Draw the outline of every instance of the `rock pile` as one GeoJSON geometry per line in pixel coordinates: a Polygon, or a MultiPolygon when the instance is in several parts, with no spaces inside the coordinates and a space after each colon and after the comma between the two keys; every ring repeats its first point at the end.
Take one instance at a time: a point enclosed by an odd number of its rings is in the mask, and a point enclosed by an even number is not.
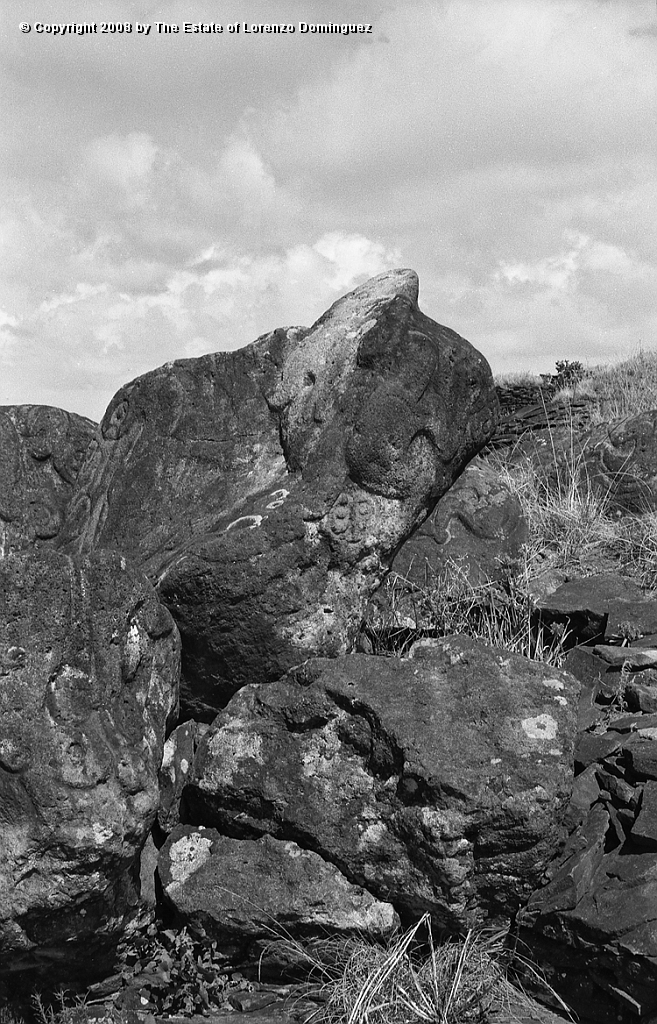
{"type": "MultiPolygon", "coordinates": [[[[315,844],[308,834],[194,819],[210,724],[227,702],[264,687],[300,687],[285,674],[308,658],[339,657],[354,644],[366,605],[400,547],[494,433],[499,413],[489,366],[464,339],[424,316],[417,306],[418,282],[411,270],[382,274],[337,302],[311,327],[274,330],[243,350],[172,363],[125,386],[113,399],[99,428],[56,410],[12,409],[2,412],[5,546],[57,549],[4,558],[0,695],[0,814],[7,823],[0,882],[2,970],[19,974],[65,957],[67,976],[104,970],[106,955],[137,913],[139,878],[151,906],[159,890],[183,921],[218,929],[229,947],[254,951],[262,938],[258,915],[217,895],[226,881],[302,934],[323,929],[384,934],[398,919],[391,898],[403,890],[401,875],[388,900],[386,885],[315,844]],[[184,724],[171,733],[177,715],[179,636],[183,666],[180,690],[184,724]],[[45,527],[36,512],[42,505],[58,512],[45,527]],[[270,883],[258,882],[268,863],[270,883]],[[58,515],[67,500],[63,527],[58,515]]],[[[563,722],[564,738],[540,819],[552,824],[567,796],[568,726],[563,722]]],[[[355,716],[353,742],[344,734],[345,756],[363,760],[367,716],[355,716]]],[[[415,868],[407,854],[408,871],[440,901],[455,902],[426,868],[415,868]]],[[[463,912],[479,899],[468,867],[463,912]]],[[[379,769],[366,759],[359,774],[379,786],[379,769]]],[[[254,812],[254,799],[242,792],[243,812],[233,803],[234,817],[254,812]]],[[[531,873],[519,864],[517,889],[529,892],[531,873]]],[[[547,858],[542,823],[531,840],[547,858]]],[[[322,729],[309,723],[309,740],[323,745],[322,729]]],[[[374,844],[379,825],[373,820],[367,843],[374,844]]],[[[431,786],[422,806],[435,800],[431,786]]],[[[330,757],[317,761],[329,773],[330,757]]]]}

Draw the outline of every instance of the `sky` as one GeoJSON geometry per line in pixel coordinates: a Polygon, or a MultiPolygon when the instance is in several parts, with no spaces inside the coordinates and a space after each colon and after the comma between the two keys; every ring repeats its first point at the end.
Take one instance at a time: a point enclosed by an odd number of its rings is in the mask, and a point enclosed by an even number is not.
{"type": "Polygon", "coordinates": [[[171,0],[161,3],[120,0],[0,0],[0,404],[49,404],[99,420],[119,386],[170,360],[241,347],[276,327],[312,324],[335,299],[377,273],[402,266],[419,272],[421,310],[469,340],[487,358],[495,374],[552,371],[558,358],[605,364],[657,347],[657,6],[654,0],[244,0],[171,0]],[[371,25],[371,32],[301,32],[300,24],[371,25]],[[293,34],[244,31],[262,23],[295,26],[293,34]],[[52,32],[53,25],[96,24],[96,32],[52,32]],[[221,24],[223,32],[184,32],[185,23],[221,24]],[[129,25],[131,32],[103,32],[103,23],[129,25]]]}

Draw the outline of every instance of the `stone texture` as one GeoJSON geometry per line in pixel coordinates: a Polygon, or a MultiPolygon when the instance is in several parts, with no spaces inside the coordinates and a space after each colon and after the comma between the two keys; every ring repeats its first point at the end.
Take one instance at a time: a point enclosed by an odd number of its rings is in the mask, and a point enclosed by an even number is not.
{"type": "Polygon", "coordinates": [[[500,564],[518,558],[521,547],[528,539],[528,530],[518,501],[494,470],[481,459],[470,463],[444,496],[440,499],[433,512],[401,548],[392,563],[392,571],[420,585],[433,582],[449,562],[460,565],[472,584],[476,585],[485,580],[500,578],[500,564]]]}
{"type": "Polygon", "coordinates": [[[160,829],[167,835],[180,823],[180,807],[181,797],[185,786],[189,780],[189,775],[200,740],[210,726],[190,720],[176,727],[166,740],[159,777],[160,798],[157,819],[160,829]]]}
{"type": "Polygon", "coordinates": [[[177,921],[209,941],[216,941],[221,951],[235,963],[255,966],[266,975],[282,976],[292,969],[307,974],[308,968],[301,951],[284,938],[296,940],[302,948],[305,941],[360,934],[379,941],[385,940],[400,923],[391,905],[377,901],[367,890],[350,883],[336,867],[293,841],[282,841],[266,835],[256,840],[229,838],[212,829],[177,825],[160,852],[158,870],[165,898],[175,912],[177,921]]]}
{"type": "Polygon", "coordinates": [[[266,834],[310,848],[338,867],[352,883],[365,886],[379,899],[393,903],[400,913],[419,914],[429,908],[446,927],[459,928],[484,917],[508,919],[530,893],[565,832],[561,824],[570,797],[578,686],[572,676],[461,637],[417,645],[412,658],[401,660],[354,655],[309,661],[273,685],[245,687],[216,719],[199,746],[191,780],[184,793],[189,819],[233,836],[255,837],[266,834]]]}
{"type": "Polygon", "coordinates": [[[583,1019],[606,1024],[651,1020],[657,1009],[657,750],[657,715],[637,713],[608,716],[608,729],[604,731],[599,723],[578,738],[575,755],[576,778],[566,820],[572,829],[564,848],[546,869],[543,887],[536,891],[518,917],[519,937],[547,975],[548,981],[583,1019]]]}
{"type": "Polygon", "coordinates": [[[607,633],[610,616],[616,628],[622,623],[629,625],[628,619],[640,612],[652,623],[654,614],[654,600],[645,597],[641,588],[631,580],[614,573],[570,580],[539,601],[537,607],[541,623],[548,627],[556,623],[564,626],[569,631],[571,643],[589,643],[595,640],[601,644],[607,633]]]}
{"type": "Polygon", "coordinates": [[[610,509],[623,513],[640,513],[657,510],[657,410],[651,410],[612,421],[595,428],[584,439],[584,457],[581,461],[580,470],[590,484],[607,502],[610,509]]]}
{"type": "Polygon", "coordinates": [[[145,578],[129,569],[120,555],[108,553],[75,559],[50,551],[5,557],[0,563],[0,959],[3,971],[40,970],[42,982],[50,967],[60,984],[70,975],[101,972],[106,955],[138,910],[138,854],[154,821],[158,803],[157,777],[167,728],[176,716],[180,647],[174,622],[145,578]]]}
{"type": "Polygon", "coordinates": [[[26,405],[0,407],[0,558],[17,551],[39,547],[55,538],[60,531],[64,512],[86,450],[99,427],[90,420],[54,407],[26,405]]]}
{"type": "Polygon", "coordinates": [[[101,424],[101,437],[82,467],[63,542],[67,551],[109,547],[126,552],[155,582],[183,637],[183,699],[196,718],[210,718],[242,684],[273,680],[311,654],[334,656],[348,649],[356,637],[367,601],[383,578],[400,543],[419,525],[494,431],[499,411],[489,367],[481,355],[457,334],[424,316],[417,307],[418,280],[412,270],[383,273],[338,301],[311,328],[274,331],[242,350],[167,364],[127,385],[114,397],[101,424]]]}
{"type": "Polygon", "coordinates": [[[511,562],[519,557],[522,545],[528,540],[528,529],[518,500],[504,484],[499,474],[483,460],[473,460],[438,503],[429,517],[402,546],[392,562],[390,579],[394,580],[395,594],[394,608],[391,604],[385,582],[372,598],[367,615],[368,621],[379,621],[400,626],[421,627],[427,623],[427,616],[422,604],[422,589],[436,587],[444,574],[460,573],[468,584],[475,587],[487,581],[499,579],[511,562]]]}

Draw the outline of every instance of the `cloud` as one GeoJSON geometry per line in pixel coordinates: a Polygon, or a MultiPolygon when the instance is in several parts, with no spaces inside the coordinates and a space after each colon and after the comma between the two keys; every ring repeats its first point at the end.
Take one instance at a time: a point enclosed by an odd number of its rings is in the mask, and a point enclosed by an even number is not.
{"type": "MultiPolygon", "coordinates": [[[[0,247],[1,401],[46,401],[98,416],[119,384],[169,359],[245,344],[278,325],[310,322],[360,280],[396,265],[418,269],[423,310],[477,344],[495,368],[550,369],[554,358],[603,358],[655,338],[654,296],[657,277],[654,134],[655,67],[652,0],[405,0],[362,0],[357,20],[374,22],[372,37],[158,36],[49,38],[12,32],[0,41],[0,87],[10,99],[2,128],[0,247]]],[[[167,0],[136,5],[128,0],[52,0],[47,20],[210,21],[202,0],[167,0]]],[[[275,20],[327,21],[324,2],[286,0],[275,20]]],[[[272,21],[268,0],[251,0],[248,21],[272,21]]],[[[239,0],[226,0],[215,20],[245,18],[239,0]]],[[[335,0],[330,20],[354,20],[352,3],[335,0]]]]}
{"type": "MultiPolygon", "coordinates": [[[[168,360],[218,350],[229,350],[243,346],[274,327],[314,322],[337,297],[373,275],[397,265],[399,254],[363,236],[332,233],[314,241],[262,256],[224,252],[212,247],[190,261],[188,268],[172,272],[163,288],[151,294],[130,294],[104,284],[78,283],[74,289],[46,299],[24,325],[27,337],[7,378],[16,389],[18,374],[28,374],[39,401],[51,405],[56,396],[66,396],[64,407],[79,408],[82,402],[88,413],[99,419],[113,392],[128,380],[168,360]]],[[[0,394],[0,402],[18,401],[22,399],[0,394]]]]}

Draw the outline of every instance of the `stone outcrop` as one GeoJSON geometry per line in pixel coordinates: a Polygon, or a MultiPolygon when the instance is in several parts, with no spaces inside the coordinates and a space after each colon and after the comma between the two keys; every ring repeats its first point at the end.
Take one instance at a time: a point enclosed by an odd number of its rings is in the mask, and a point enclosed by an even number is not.
{"type": "Polygon", "coordinates": [[[138,855],[157,813],[159,795],[157,781],[167,726],[172,726],[177,712],[180,646],[176,625],[145,578],[129,569],[121,556],[112,552],[74,559],[53,551],[8,556],[0,562],[0,959],[1,972],[39,971],[41,983],[50,976],[59,984],[72,976],[94,976],[106,967],[106,958],[138,909],[138,855]]]}
{"type": "Polygon", "coordinates": [[[99,427],[89,419],[49,406],[20,405],[0,407],[0,558],[16,551],[31,549],[52,541],[60,531],[64,512],[85,453],[99,427]]]}
{"type": "Polygon", "coordinates": [[[292,841],[283,841],[265,835],[257,839],[239,840],[222,835],[214,829],[176,826],[159,854],[158,871],[165,897],[181,922],[192,927],[195,934],[218,943],[224,955],[240,965],[240,970],[257,969],[258,975],[284,977],[292,971],[307,977],[308,963],[303,953],[304,943],[359,934],[384,942],[400,923],[393,907],[374,898],[365,888],[351,884],[334,865],[292,841]]]}
{"type": "Polygon", "coordinates": [[[253,840],[266,835],[313,851],[338,868],[352,884],[361,886],[405,916],[431,910],[442,926],[460,929],[482,919],[507,920],[531,893],[566,833],[562,821],[572,785],[572,758],[579,687],[573,676],[464,638],[416,643],[411,659],[399,660],[358,655],[310,660],[274,684],[244,687],[217,717],[201,741],[184,795],[187,819],[236,839],[253,840]]]}
{"type": "Polygon", "coordinates": [[[108,548],[123,551],[152,578],[179,626],[183,641],[183,701],[196,718],[210,719],[242,685],[278,679],[287,669],[312,655],[334,656],[349,649],[357,634],[367,600],[380,583],[402,541],[416,528],[495,430],[499,410],[489,368],[482,356],[457,334],[424,316],[417,307],[418,281],[412,270],[381,274],[334,304],[310,329],[277,330],[242,350],[168,364],[124,387],[112,400],[79,476],[63,542],[68,552],[108,548]]]}
{"type": "Polygon", "coordinates": [[[384,628],[430,628],[430,612],[425,606],[426,591],[435,589],[445,575],[461,578],[464,584],[475,588],[488,582],[500,579],[520,554],[522,546],[528,540],[528,528],[519,502],[492,467],[482,460],[474,459],[439,502],[433,512],[402,546],[393,560],[390,575],[370,601],[366,617],[368,622],[384,628]],[[394,602],[390,598],[389,587],[394,587],[394,602]]]}

